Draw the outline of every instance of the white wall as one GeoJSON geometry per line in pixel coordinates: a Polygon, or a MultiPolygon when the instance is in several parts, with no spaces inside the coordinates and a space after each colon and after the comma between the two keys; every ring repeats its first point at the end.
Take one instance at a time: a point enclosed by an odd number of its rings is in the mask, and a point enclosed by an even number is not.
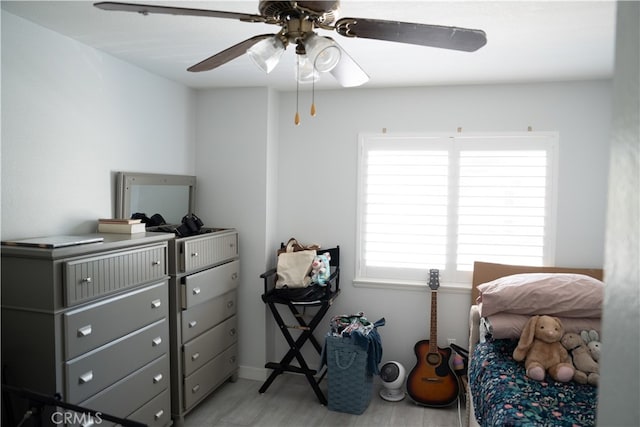
{"type": "Polygon", "coordinates": [[[607,283],[604,312],[602,345],[604,349],[600,363],[600,385],[597,424],[604,426],[636,426],[640,417],[640,331],[640,239],[640,101],[638,95],[640,91],[640,2],[619,2],[617,15],[616,70],[614,81],[614,100],[611,142],[611,167],[607,227],[605,277],[607,283]]]}
{"type": "MultiPolygon", "coordinates": [[[[429,297],[425,288],[414,291],[353,287],[355,245],[357,140],[359,132],[381,132],[384,127],[389,132],[455,132],[461,126],[463,132],[524,131],[530,126],[537,131],[558,131],[560,136],[560,161],[556,265],[602,267],[603,259],[611,85],[609,81],[511,85],[412,88],[379,90],[367,89],[320,92],[316,94],[317,117],[311,118],[307,112],[308,92],[301,94],[302,125],[293,126],[295,93],[282,94],[280,107],[278,233],[282,240],[294,235],[303,242],[317,242],[327,245],[341,244],[343,268],[342,293],[329,315],[364,311],[372,322],[383,316],[388,322],[380,331],[383,339],[385,360],[393,359],[414,366],[413,346],[417,340],[429,338],[429,297]]],[[[438,293],[438,336],[443,346],[448,338],[455,338],[460,345],[466,342],[469,293],[447,287],[445,282],[438,293]]]]}
{"type": "Polygon", "coordinates": [[[159,77],[3,11],[2,22],[2,239],[33,237],[45,235],[94,232],[98,217],[111,217],[114,213],[114,171],[123,171],[193,174],[195,166],[194,107],[192,90],[159,77]]]}
{"type": "Polygon", "coordinates": [[[240,376],[262,379],[267,345],[264,326],[266,318],[265,307],[260,298],[262,283],[258,276],[265,271],[269,263],[267,248],[274,247],[274,217],[275,195],[274,166],[276,149],[272,149],[275,133],[271,118],[276,110],[268,108],[278,96],[264,87],[243,89],[209,90],[199,92],[197,98],[197,150],[196,173],[198,178],[197,201],[197,212],[205,223],[218,227],[233,227],[239,231],[240,267],[240,286],[238,290],[239,352],[240,376]]]}

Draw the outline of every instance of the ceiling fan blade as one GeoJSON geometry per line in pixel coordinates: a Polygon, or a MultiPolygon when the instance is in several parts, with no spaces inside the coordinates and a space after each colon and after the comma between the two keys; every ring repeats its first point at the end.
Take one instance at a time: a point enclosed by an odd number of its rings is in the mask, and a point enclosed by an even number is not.
{"type": "Polygon", "coordinates": [[[271,37],[273,37],[273,34],[265,34],[252,37],[228,48],[186,69],[191,72],[199,72],[211,70],[220,66],[246,53],[247,49],[264,39],[271,37]]]}
{"type": "Polygon", "coordinates": [[[366,73],[356,62],[337,42],[336,45],[341,51],[341,57],[338,63],[330,72],[342,87],[352,87],[359,86],[365,83],[369,80],[369,76],[366,73]]]}
{"type": "Polygon", "coordinates": [[[443,26],[372,19],[354,18],[342,18],[336,22],[335,28],[338,33],[347,37],[357,37],[390,41],[471,52],[477,50],[487,43],[485,31],[480,30],[443,26]]]}
{"type": "Polygon", "coordinates": [[[114,11],[137,12],[146,15],[151,13],[156,14],[163,14],[180,15],[210,17],[234,19],[250,22],[269,22],[264,16],[250,14],[200,9],[187,8],[140,4],[113,2],[98,2],[93,5],[101,10],[114,11]]]}

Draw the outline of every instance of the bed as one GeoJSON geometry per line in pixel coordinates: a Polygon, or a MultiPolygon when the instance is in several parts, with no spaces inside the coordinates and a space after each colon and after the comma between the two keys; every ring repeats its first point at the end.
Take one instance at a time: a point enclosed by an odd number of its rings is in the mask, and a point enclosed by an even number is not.
{"type": "MultiPolygon", "coordinates": [[[[495,281],[510,280],[514,277],[550,277],[554,280],[570,277],[593,282],[596,297],[585,300],[579,298],[572,302],[579,306],[579,311],[559,312],[567,333],[585,329],[596,329],[599,333],[602,290],[598,291],[598,286],[602,286],[603,271],[599,269],[545,267],[532,267],[476,262],[473,271],[469,343],[470,358],[468,368],[467,402],[468,425],[476,426],[594,426],[596,419],[597,388],[590,385],[584,385],[571,381],[567,383],[558,383],[548,377],[542,382],[533,381],[526,377],[523,363],[513,361],[512,354],[521,330],[518,322],[533,314],[516,314],[481,316],[491,312],[488,295],[495,281]],[[477,303],[482,288],[482,307],[477,303]],[[538,273],[525,276],[511,276],[524,273],[538,273]],[[570,273],[560,275],[550,273],[570,273]]],[[[509,311],[503,301],[498,301],[504,311],[509,311]]],[[[539,310],[534,301],[529,308],[539,310]]],[[[512,304],[517,308],[517,301],[512,304]]]]}

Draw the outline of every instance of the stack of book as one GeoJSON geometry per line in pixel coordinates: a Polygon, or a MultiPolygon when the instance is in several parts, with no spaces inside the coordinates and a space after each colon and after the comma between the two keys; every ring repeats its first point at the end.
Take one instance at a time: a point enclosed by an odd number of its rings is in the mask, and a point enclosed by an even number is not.
{"type": "Polygon", "coordinates": [[[122,219],[116,218],[110,219],[108,218],[98,219],[98,232],[105,233],[109,233],[132,234],[144,232],[146,231],[146,225],[139,219],[122,219]]]}

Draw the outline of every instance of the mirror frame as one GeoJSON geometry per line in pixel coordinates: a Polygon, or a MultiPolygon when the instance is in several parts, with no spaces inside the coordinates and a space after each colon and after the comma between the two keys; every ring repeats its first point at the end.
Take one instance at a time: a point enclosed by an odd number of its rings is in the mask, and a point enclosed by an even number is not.
{"type": "Polygon", "coordinates": [[[195,200],[196,176],[184,175],[154,174],[150,173],[121,172],[117,172],[116,185],[116,218],[129,218],[131,215],[131,206],[132,186],[137,185],[142,186],[146,185],[163,186],[188,186],[189,190],[189,213],[195,212],[195,200]]]}

